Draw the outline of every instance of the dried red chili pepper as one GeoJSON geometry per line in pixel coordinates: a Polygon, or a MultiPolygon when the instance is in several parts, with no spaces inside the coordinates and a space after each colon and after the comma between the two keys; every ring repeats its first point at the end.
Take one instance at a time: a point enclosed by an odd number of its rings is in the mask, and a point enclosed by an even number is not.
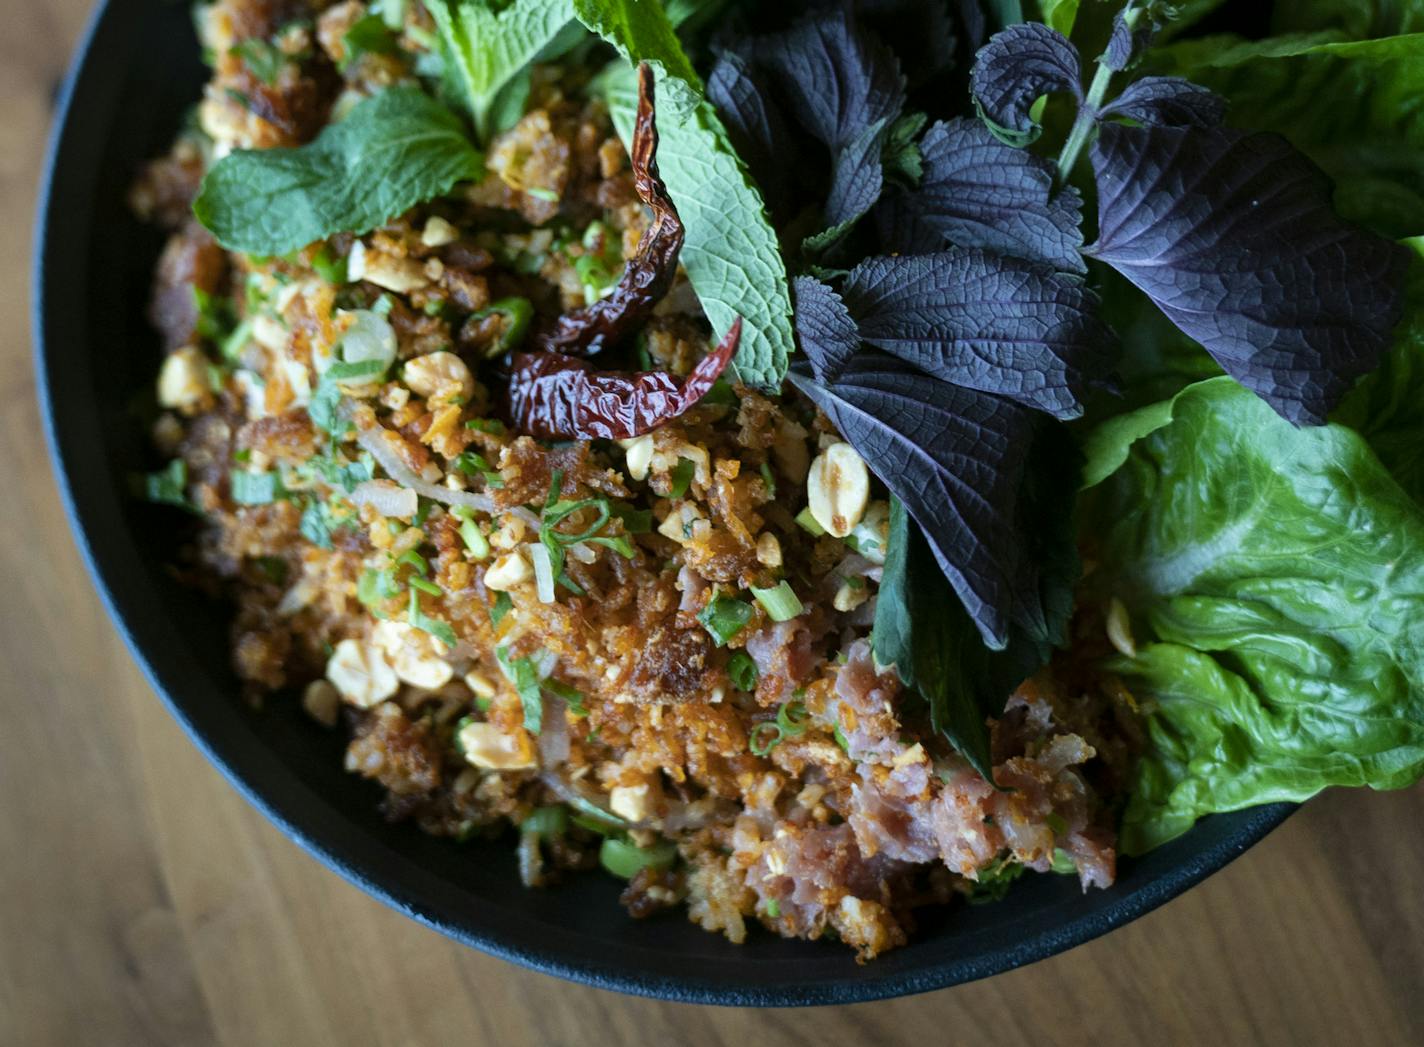
{"type": "Polygon", "coordinates": [[[687,411],[710,390],[735,353],[740,338],[741,318],[736,319],[720,343],[706,356],[681,383],[667,371],[636,372],[596,371],[583,359],[557,353],[522,353],[514,355],[508,390],[508,411],[516,429],[540,439],[624,439],[640,436],[687,411]]]}
{"type": "Polygon", "coordinates": [[[536,347],[549,351],[589,357],[621,340],[650,316],[654,306],[671,288],[684,238],[683,225],[659,175],[655,156],[658,142],[654,111],[654,82],[650,67],[645,63],[638,67],[639,98],[631,155],[635,189],[640,199],[652,210],[653,218],[617,286],[607,297],[559,318],[552,331],[536,336],[536,347]]]}

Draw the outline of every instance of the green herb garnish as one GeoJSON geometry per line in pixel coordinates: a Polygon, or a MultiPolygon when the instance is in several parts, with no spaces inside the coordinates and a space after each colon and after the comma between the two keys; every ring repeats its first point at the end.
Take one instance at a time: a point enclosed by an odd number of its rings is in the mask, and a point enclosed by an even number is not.
{"type": "Polygon", "coordinates": [[[714,596],[697,615],[697,621],[701,623],[719,646],[724,646],[739,634],[752,618],[754,611],[750,604],[732,597],[717,595],[714,590],[714,596]]]}

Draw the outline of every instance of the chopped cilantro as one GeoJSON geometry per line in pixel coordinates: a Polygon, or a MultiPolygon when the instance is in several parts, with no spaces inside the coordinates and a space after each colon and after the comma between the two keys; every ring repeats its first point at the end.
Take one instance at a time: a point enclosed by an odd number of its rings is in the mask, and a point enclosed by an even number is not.
{"type": "Polygon", "coordinates": [[[524,727],[532,734],[539,734],[542,728],[542,692],[538,672],[530,658],[510,659],[505,648],[501,647],[494,651],[499,664],[519,694],[524,712],[524,727]]]}
{"type": "Polygon", "coordinates": [[[513,602],[508,593],[502,591],[497,593],[493,604],[490,610],[491,624],[497,628],[513,606],[513,602]]]}

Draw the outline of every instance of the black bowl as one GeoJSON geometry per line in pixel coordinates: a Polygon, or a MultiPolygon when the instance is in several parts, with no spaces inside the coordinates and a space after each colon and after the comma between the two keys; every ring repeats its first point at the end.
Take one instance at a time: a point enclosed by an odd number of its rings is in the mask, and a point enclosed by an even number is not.
{"type": "Polygon", "coordinates": [[[508,843],[453,844],[381,820],[374,787],[342,771],[342,741],[309,721],[294,702],[273,701],[262,713],[243,705],[228,665],[226,608],[177,583],[167,569],[177,520],[173,510],[149,506],[129,496],[129,476],[155,466],[134,407],[151,387],[161,356],[142,311],[161,238],[130,215],[123,198],[140,161],[164,152],[205,79],[185,4],[147,0],[101,5],[74,60],[53,138],[38,226],[35,313],[40,394],[56,471],[76,538],[115,623],[153,686],[194,741],[250,802],[317,858],[380,900],[459,941],[538,970],[592,985],[673,1000],[746,1005],[843,1003],[919,992],[980,978],[1063,951],[1140,916],[1205,878],[1263,837],[1292,811],[1286,804],[1208,818],[1187,834],[1142,859],[1122,861],[1116,887],[1083,895],[1070,877],[1025,877],[999,905],[953,908],[925,920],[913,943],[862,967],[841,946],[788,941],[758,931],[740,948],[696,928],[679,915],[634,922],[617,903],[619,883],[597,872],[552,891],[522,889],[508,843]]]}

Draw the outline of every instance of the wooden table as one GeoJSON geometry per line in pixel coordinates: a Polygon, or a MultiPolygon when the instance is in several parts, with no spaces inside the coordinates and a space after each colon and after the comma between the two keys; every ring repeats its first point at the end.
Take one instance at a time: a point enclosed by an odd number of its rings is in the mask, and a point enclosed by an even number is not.
{"type": "Polygon", "coordinates": [[[0,683],[5,701],[0,754],[0,1044],[341,1044],[525,1044],[1010,1043],[1419,1044],[1424,1036],[1424,793],[1324,795],[1226,872],[1141,921],[1063,956],[984,982],[906,1000],[816,1011],[752,1012],[689,1007],[621,997],[527,973],[454,944],[386,909],[307,857],[244,803],[188,743],[138,676],[99,605],[70,540],[42,445],[30,362],[28,261],[34,192],[53,99],[88,0],[0,0],[0,259],[0,319],[0,593],[0,683]]]}

